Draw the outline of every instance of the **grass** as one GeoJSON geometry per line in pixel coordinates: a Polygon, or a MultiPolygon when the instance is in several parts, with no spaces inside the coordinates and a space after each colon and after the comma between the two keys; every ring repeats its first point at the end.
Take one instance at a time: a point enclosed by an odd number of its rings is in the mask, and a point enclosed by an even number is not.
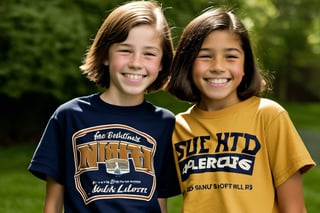
{"type": "Polygon", "coordinates": [[[27,167],[30,161],[33,152],[35,148],[35,145],[25,144],[9,147],[0,147],[0,160],[2,163],[2,171],[0,177],[0,195],[1,199],[0,206],[0,212],[7,213],[19,213],[24,212],[28,213],[35,212],[41,212],[43,201],[45,189],[45,183],[35,178],[29,173],[27,171],[27,167]]]}
{"type": "Polygon", "coordinates": [[[320,177],[320,169],[319,167],[315,167],[317,168],[314,168],[303,176],[304,192],[304,194],[306,205],[308,212],[309,213],[318,213],[320,208],[320,187],[319,183],[320,177]]]}
{"type": "Polygon", "coordinates": [[[297,128],[302,129],[316,130],[320,130],[320,124],[319,120],[320,116],[320,103],[287,103],[282,105],[288,110],[289,114],[297,128]]]}
{"type": "MultiPolygon", "coordinates": [[[[41,212],[43,204],[45,189],[45,182],[38,179],[33,176],[26,170],[36,146],[35,144],[19,144],[19,145],[8,147],[0,147],[0,162],[2,162],[1,166],[0,183],[0,198],[1,196],[0,209],[0,213],[28,213],[41,212]]],[[[316,104],[317,103],[298,104],[285,104],[284,106],[289,112],[293,121],[298,128],[307,129],[311,129],[320,132],[320,124],[318,120],[320,116],[320,103],[316,104]]],[[[318,213],[320,208],[320,187],[319,183],[320,177],[320,168],[318,167],[313,169],[303,176],[305,200],[307,208],[309,213],[318,213]]],[[[156,104],[170,109],[175,113],[183,111],[190,106],[185,103],[176,101],[173,97],[163,93],[159,93],[157,94],[148,96],[148,99],[156,104]]],[[[182,200],[181,196],[177,196],[169,199],[169,213],[179,213],[182,200]]],[[[315,141],[313,148],[319,150],[319,141],[315,141]]]]}
{"type": "MultiPolygon", "coordinates": [[[[28,144],[20,144],[20,145],[9,147],[0,147],[0,160],[2,163],[2,172],[0,176],[0,198],[1,196],[0,209],[0,213],[22,213],[20,212],[28,213],[41,212],[43,203],[45,188],[45,183],[31,175],[31,174],[27,172],[27,167],[34,151],[36,145],[28,144]]],[[[309,213],[318,213],[320,205],[320,187],[319,183],[320,177],[320,168],[314,168],[303,176],[305,200],[309,213]]],[[[181,196],[177,196],[169,199],[168,204],[169,213],[179,213],[182,200],[181,196]]]]}

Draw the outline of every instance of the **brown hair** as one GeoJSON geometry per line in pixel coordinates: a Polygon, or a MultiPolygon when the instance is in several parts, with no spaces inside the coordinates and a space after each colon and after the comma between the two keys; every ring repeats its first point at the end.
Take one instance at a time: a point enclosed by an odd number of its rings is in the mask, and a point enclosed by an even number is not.
{"type": "Polygon", "coordinates": [[[172,74],[167,89],[173,95],[182,100],[190,102],[200,102],[200,93],[193,81],[192,76],[192,66],[194,61],[198,54],[204,39],[214,30],[229,30],[239,36],[243,50],[245,54],[244,70],[245,74],[237,90],[238,97],[243,100],[255,95],[259,95],[263,86],[263,78],[256,65],[247,30],[241,22],[232,12],[219,8],[217,9],[210,9],[194,19],[186,26],[179,40],[171,69],[172,74]]]}
{"type": "Polygon", "coordinates": [[[139,25],[151,25],[156,27],[156,28],[162,36],[162,44],[163,54],[161,63],[162,65],[162,69],[159,73],[157,79],[148,87],[146,92],[156,91],[162,88],[167,83],[171,64],[173,56],[173,47],[171,33],[168,23],[159,4],[152,1],[133,1],[118,7],[111,12],[105,20],[98,31],[93,42],[86,55],[84,63],[80,68],[89,80],[96,82],[97,85],[103,88],[109,88],[110,81],[109,70],[109,66],[104,65],[104,61],[108,58],[108,51],[111,45],[115,43],[120,43],[126,39],[131,29],[139,25]]]}

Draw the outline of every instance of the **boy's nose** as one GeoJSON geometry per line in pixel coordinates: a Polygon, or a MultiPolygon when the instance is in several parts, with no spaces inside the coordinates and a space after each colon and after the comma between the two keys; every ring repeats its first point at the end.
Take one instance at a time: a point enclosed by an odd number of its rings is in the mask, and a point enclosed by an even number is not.
{"type": "Polygon", "coordinates": [[[129,66],[130,68],[137,69],[141,68],[141,58],[140,56],[135,54],[136,55],[133,55],[130,61],[129,66]]]}

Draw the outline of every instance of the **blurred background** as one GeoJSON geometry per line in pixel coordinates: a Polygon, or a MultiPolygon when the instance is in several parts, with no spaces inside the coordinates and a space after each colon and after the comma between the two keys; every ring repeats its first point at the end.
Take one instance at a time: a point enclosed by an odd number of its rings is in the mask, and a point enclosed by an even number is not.
{"type": "MultiPolygon", "coordinates": [[[[38,139],[49,117],[57,105],[71,98],[96,92],[97,88],[82,75],[79,69],[87,49],[90,45],[100,25],[111,9],[125,1],[111,0],[39,0],[35,1],[23,0],[0,0],[0,99],[1,105],[0,144],[5,145],[23,142],[33,142],[38,139]]],[[[160,0],[173,30],[174,42],[176,43],[183,28],[191,19],[198,15],[207,7],[222,5],[233,10],[244,22],[249,31],[259,64],[264,71],[272,74],[274,79],[272,98],[282,102],[318,102],[320,98],[320,12],[320,0],[252,0],[248,1],[238,0],[217,0],[213,1],[203,0],[160,0]]]]}
{"type": "MultiPolygon", "coordinates": [[[[14,164],[3,166],[1,170],[11,171],[15,166],[25,171],[35,147],[39,140],[49,118],[58,105],[72,98],[97,92],[97,87],[83,76],[79,68],[83,60],[85,52],[91,44],[98,29],[111,9],[126,1],[108,0],[0,0],[0,160],[17,159],[14,164]]],[[[232,9],[243,21],[250,33],[253,47],[261,68],[274,76],[273,91],[269,97],[279,102],[286,107],[298,129],[315,159],[319,162],[320,154],[320,121],[320,4],[320,0],[224,0],[159,0],[163,7],[172,29],[175,45],[178,40],[182,30],[187,23],[207,8],[221,6],[232,9]]],[[[181,102],[164,92],[148,95],[147,99],[158,105],[164,106],[177,113],[186,109],[190,104],[181,102]]],[[[22,174],[14,171],[7,179],[1,174],[0,181],[4,184],[11,185],[18,182],[17,177],[22,174]]],[[[15,195],[20,193],[21,188],[13,189],[12,200],[4,202],[1,213],[5,211],[15,205],[15,195]]],[[[316,200],[315,208],[320,209],[320,193],[309,192],[311,198],[316,200]]],[[[34,202],[34,200],[24,200],[23,207],[34,202]]],[[[0,186],[0,192],[6,193],[6,189],[0,186]]],[[[43,193],[42,184],[38,190],[43,193]]]]}

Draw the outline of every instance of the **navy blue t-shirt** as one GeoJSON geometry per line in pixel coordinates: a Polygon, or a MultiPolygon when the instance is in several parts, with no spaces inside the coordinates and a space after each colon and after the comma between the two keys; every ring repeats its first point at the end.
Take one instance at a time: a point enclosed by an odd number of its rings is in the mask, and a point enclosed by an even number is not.
{"type": "Polygon", "coordinates": [[[122,212],[134,213],[139,212],[158,213],[160,209],[157,198],[171,197],[180,193],[172,152],[171,137],[175,121],[174,116],[170,111],[153,105],[145,101],[137,106],[127,107],[110,105],[102,101],[98,94],[74,99],[60,106],[54,113],[49,121],[29,166],[28,170],[41,179],[46,179],[47,175],[64,186],[64,206],[65,212],[108,212],[113,213],[122,212]]]}

